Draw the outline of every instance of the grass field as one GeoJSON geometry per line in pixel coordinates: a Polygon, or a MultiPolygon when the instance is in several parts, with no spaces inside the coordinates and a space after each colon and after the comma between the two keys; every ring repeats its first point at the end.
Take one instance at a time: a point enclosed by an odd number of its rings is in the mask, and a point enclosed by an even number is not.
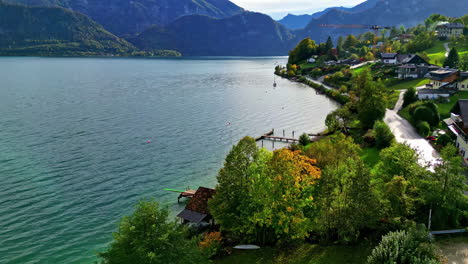
{"type": "Polygon", "coordinates": [[[329,246],[323,246],[312,244],[304,244],[295,249],[281,250],[270,248],[264,248],[259,250],[247,251],[236,251],[230,256],[218,260],[214,260],[214,264],[284,264],[340,264],[344,263],[351,264],[361,264],[366,262],[367,257],[370,253],[373,247],[369,245],[353,246],[341,246],[337,245],[329,246]]]}
{"type": "Polygon", "coordinates": [[[458,101],[460,99],[468,99],[468,91],[462,91],[464,92],[459,92],[453,96],[451,96],[449,102],[445,103],[438,103],[439,110],[441,117],[442,118],[446,118],[450,117],[450,112],[453,107],[458,101]]]}
{"type": "Polygon", "coordinates": [[[417,87],[430,83],[430,81],[431,80],[422,78],[420,79],[416,79],[405,81],[400,82],[394,85],[386,87],[390,90],[400,90],[407,89],[413,87],[417,87]]]}
{"type": "Polygon", "coordinates": [[[425,51],[430,59],[430,63],[442,66],[445,60],[445,55],[446,51],[444,45],[445,41],[437,41],[435,45],[431,48],[426,50],[425,51]]]}
{"type": "Polygon", "coordinates": [[[359,74],[366,70],[371,68],[374,64],[370,63],[371,64],[367,64],[361,67],[354,69],[350,70],[355,74],[359,74]]]}

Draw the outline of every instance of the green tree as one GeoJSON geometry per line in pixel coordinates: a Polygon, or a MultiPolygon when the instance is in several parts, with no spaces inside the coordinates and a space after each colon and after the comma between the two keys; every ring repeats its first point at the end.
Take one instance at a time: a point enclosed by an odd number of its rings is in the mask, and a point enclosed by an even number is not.
{"type": "Polygon", "coordinates": [[[340,130],[345,132],[347,128],[352,121],[353,115],[350,110],[348,104],[338,109],[327,115],[325,122],[326,125],[329,131],[330,132],[334,132],[340,130]]]}
{"type": "Polygon", "coordinates": [[[367,264],[391,264],[395,263],[402,264],[436,264],[440,263],[436,248],[433,244],[424,226],[420,226],[409,229],[409,231],[399,231],[391,232],[384,236],[378,246],[373,249],[370,256],[368,257],[367,264]]]}
{"type": "Polygon", "coordinates": [[[298,64],[308,59],[313,55],[317,54],[317,46],[315,42],[309,38],[306,38],[301,41],[289,54],[288,64],[298,64]]]}
{"type": "Polygon", "coordinates": [[[455,47],[453,47],[450,51],[447,58],[446,59],[444,63],[444,67],[457,68],[460,60],[459,55],[455,47]]]}
{"type": "Polygon", "coordinates": [[[329,53],[333,48],[334,47],[333,42],[330,36],[327,39],[325,46],[326,52],[328,55],[329,53]]]}
{"type": "Polygon", "coordinates": [[[463,193],[465,186],[466,179],[464,175],[465,169],[462,164],[462,159],[458,154],[457,149],[452,145],[448,145],[447,147],[443,148],[441,152],[442,160],[435,169],[435,173],[431,174],[431,177],[428,181],[429,186],[426,195],[428,195],[427,204],[430,204],[433,210],[433,227],[444,228],[459,227],[462,216],[468,212],[468,206],[463,193]]]}
{"type": "Polygon", "coordinates": [[[346,137],[343,133],[339,133],[336,135],[330,136],[316,142],[309,147],[306,151],[306,155],[311,158],[316,160],[318,167],[323,168],[328,166],[332,166],[336,167],[343,158],[344,157],[351,157],[358,158],[360,157],[361,149],[356,145],[351,137],[346,137]]]}
{"type": "Polygon", "coordinates": [[[98,254],[102,259],[102,263],[109,264],[126,264],[137,263],[146,264],[169,263],[207,263],[208,261],[202,255],[197,246],[197,241],[186,239],[187,233],[183,226],[174,222],[168,222],[169,211],[165,208],[160,208],[159,203],[150,200],[148,201],[141,201],[137,204],[135,212],[131,215],[123,218],[120,223],[118,231],[113,235],[114,239],[106,251],[98,254]]]}
{"type": "Polygon", "coordinates": [[[386,109],[386,100],[384,95],[382,91],[384,90],[383,85],[377,82],[373,82],[370,75],[368,71],[364,71],[364,72],[356,76],[353,80],[353,85],[358,92],[359,99],[357,103],[358,113],[358,118],[360,121],[363,128],[372,128],[375,122],[375,121],[382,120],[385,115],[386,109]]]}
{"type": "Polygon", "coordinates": [[[394,136],[390,129],[385,123],[381,121],[377,121],[374,125],[373,130],[375,134],[375,138],[377,147],[381,149],[389,147],[392,143],[394,139],[394,136]]]}
{"type": "MultiPolygon", "coordinates": [[[[374,225],[376,221],[376,216],[374,208],[377,208],[376,204],[376,200],[371,189],[370,180],[371,178],[368,169],[359,157],[354,155],[352,151],[350,156],[343,155],[336,164],[327,165],[323,170],[322,177],[319,184],[319,191],[320,195],[317,198],[317,203],[319,208],[319,212],[315,222],[315,228],[325,239],[329,240],[336,237],[342,242],[349,242],[356,241],[360,235],[360,230],[366,227],[370,227],[374,225]]],[[[360,147],[355,146],[356,150],[360,147]]]]}
{"type": "Polygon", "coordinates": [[[353,35],[348,35],[345,40],[343,44],[343,48],[346,50],[347,50],[352,47],[354,47],[359,44],[359,42],[357,38],[353,35]]]}
{"type": "Polygon", "coordinates": [[[390,147],[385,149],[381,151],[380,156],[380,160],[377,165],[376,172],[377,177],[381,179],[385,182],[388,182],[396,176],[401,176],[410,181],[417,180],[421,175],[425,173],[425,169],[421,167],[418,163],[419,159],[419,155],[410,147],[404,144],[394,143],[390,147]]]}
{"type": "Polygon", "coordinates": [[[411,87],[405,92],[404,97],[403,107],[407,106],[417,101],[418,99],[416,92],[416,89],[413,87],[411,87]]]}
{"type": "Polygon", "coordinates": [[[311,143],[309,135],[308,135],[305,133],[301,135],[299,139],[299,144],[303,146],[306,146],[310,144],[311,143]]]}
{"type": "Polygon", "coordinates": [[[369,51],[365,56],[365,58],[367,61],[371,61],[375,60],[374,54],[373,53],[369,51]]]}
{"type": "Polygon", "coordinates": [[[247,194],[250,187],[251,179],[251,171],[250,166],[256,162],[259,150],[254,139],[249,137],[245,137],[233,148],[227,156],[223,167],[219,172],[217,178],[218,183],[216,187],[216,193],[213,198],[209,201],[210,210],[214,218],[221,227],[221,230],[227,232],[236,238],[240,238],[246,233],[245,230],[249,228],[250,223],[248,220],[249,212],[249,208],[251,201],[247,194]]]}
{"type": "Polygon", "coordinates": [[[414,112],[412,116],[415,121],[425,121],[429,123],[433,127],[438,125],[440,121],[440,117],[437,106],[434,107],[432,104],[425,104],[415,108],[414,112]]]}
{"type": "Polygon", "coordinates": [[[429,123],[425,121],[420,121],[417,125],[416,127],[418,132],[421,136],[426,137],[430,135],[431,129],[429,123]]]}
{"type": "Polygon", "coordinates": [[[458,66],[460,70],[464,71],[468,71],[468,55],[466,52],[465,55],[464,53],[460,59],[458,66]]]}

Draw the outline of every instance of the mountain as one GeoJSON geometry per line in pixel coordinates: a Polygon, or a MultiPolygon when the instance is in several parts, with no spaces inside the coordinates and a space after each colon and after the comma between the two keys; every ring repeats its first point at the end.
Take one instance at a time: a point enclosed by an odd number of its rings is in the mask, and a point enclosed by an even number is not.
{"type": "Polygon", "coordinates": [[[311,15],[297,15],[289,14],[282,19],[277,22],[282,24],[289,29],[302,29],[306,27],[310,23],[313,18],[318,18],[332,10],[346,11],[352,13],[361,12],[374,7],[379,0],[368,0],[360,4],[350,8],[344,7],[334,7],[326,8],[325,10],[314,13],[311,15]]]}
{"type": "Polygon", "coordinates": [[[172,22],[183,16],[197,14],[210,16],[216,18],[226,18],[243,12],[243,9],[228,0],[71,0],[6,0],[12,2],[29,5],[56,5],[86,14],[94,20],[102,25],[111,32],[120,36],[137,34],[154,25],[162,26],[172,22]]]}
{"type": "Polygon", "coordinates": [[[122,39],[115,36],[107,31],[101,26],[82,14],[58,7],[30,7],[13,4],[6,4],[0,0],[0,55],[98,55],[128,53],[137,50],[134,46],[122,39]]]}
{"type": "Polygon", "coordinates": [[[206,16],[195,15],[183,17],[172,23],[166,27],[154,27],[143,32],[138,36],[128,40],[138,47],[144,50],[153,49],[175,49],[179,51],[184,55],[199,56],[257,56],[280,55],[287,55],[289,50],[296,44],[293,40],[294,36],[283,26],[266,15],[253,12],[246,12],[224,19],[217,19],[206,16]]]}
{"type": "Polygon", "coordinates": [[[422,22],[430,15],[436,13],[454,17],[461,16],[468,13],[468,6],[465,1],[453,0],[447,0],[442,3],[437,0],[378,0],[375,6],[364,11],[352,13],[335,9],[330,11],[318,18],[313,19],[304,29],[296,34],[301,38],[310,37],[317,41],[325,41],[328,36],[332,36],[335,40],[339,35],[355,34],[359,34],[370,30],[362,29],[328,28],[320,27],[321,24],[355,24],[368,25],[391,26],[403,26],[407,27],[414,26],[422,22]]]}

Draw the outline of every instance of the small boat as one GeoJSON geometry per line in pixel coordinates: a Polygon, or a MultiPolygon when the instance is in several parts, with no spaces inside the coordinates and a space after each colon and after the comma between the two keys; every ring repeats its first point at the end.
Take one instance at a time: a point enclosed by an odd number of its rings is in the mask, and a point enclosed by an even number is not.
{"type": "Polygon", "coordinates": [[[260,247],[255,245],[240,245],[233,247],[234,249],[245,250],[255,250],[260,249],[260,247]]]}
{"type": "Polygon", "coordinates": [[[274,81],[273,87],[277,87],[277,83],[275,82],[274,81]]]}

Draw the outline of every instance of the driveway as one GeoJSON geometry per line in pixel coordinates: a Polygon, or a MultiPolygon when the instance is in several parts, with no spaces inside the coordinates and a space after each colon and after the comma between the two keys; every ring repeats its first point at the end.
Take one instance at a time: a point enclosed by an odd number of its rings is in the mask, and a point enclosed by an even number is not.
{"type": "Polygon", "coordinates": [[[399,99],[394,110],[387,109],[386,116],[385,114],[384,122],[388,125],[395,136],[396,141],[400,143],[404,143],[408,145],[419,153],[420,157],[419,165],[429,165],[429,170],[434,172],[434,165],[439,163],[440,156],[435,150],[429,142],[418,134],[411,124],[405,119],[398,115],[398,111],[402,108],[404,91],[402,91],[400,95],[399,99]]]}
{"type": "Polygon", "coordinates": [[[444,46],[446,50],[445,57],[448,57],[450,51],[449,44],[450,43],[444,43],[444,46]]]}

